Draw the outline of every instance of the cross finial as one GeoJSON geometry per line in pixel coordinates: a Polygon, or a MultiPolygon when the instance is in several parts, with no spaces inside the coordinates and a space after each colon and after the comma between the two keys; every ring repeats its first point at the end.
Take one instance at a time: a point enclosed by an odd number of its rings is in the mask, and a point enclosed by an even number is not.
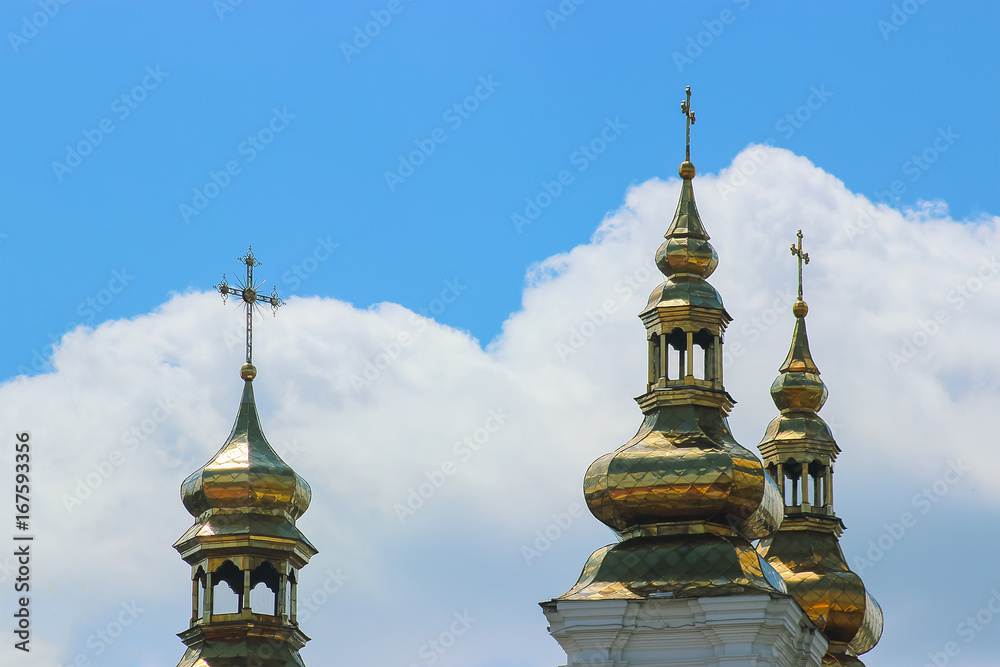
{"type": "Polygon", "coordinates": [[[691,86],[686,86],[686,100],[682,100],[681,105],[681,109],[686,118],[686,161],[690,162],[690,128],[695,122],[695,115],[691,108],[690,99],[691,101],[691,86]]]}
{"type": "Polygon", "coordinates": [[[802,243],[803,235],[800,228],[797,232],[797,244],[790,245],[791,254],[797,257],[798,261],[798,300],[803,301],[803,288],[802,271],[803,263],[808,264],[810,260],[808,253],[802,252],[802,243]]]}
{"type": "Polygon", "coordinates": [[[246,282],[238,282],[238,287],[230,286],[227,282],[225,274],[219,285],[214,286],[222,295],[225,303],[229,295],[239,296],[246,311],[246,365],[252,367],[252,328],[254,308],[259,308],[259,304],[269,304],[273,314],[285,303],[277,296],[276,287],[272,287],[272,292],[270,296],[258,294],[258,290],[264,281],[254,284],[253,269],[261,264],[252,253],[251,246],[245,256],[238,258],[240,262],[246,265],[246,282]]]}

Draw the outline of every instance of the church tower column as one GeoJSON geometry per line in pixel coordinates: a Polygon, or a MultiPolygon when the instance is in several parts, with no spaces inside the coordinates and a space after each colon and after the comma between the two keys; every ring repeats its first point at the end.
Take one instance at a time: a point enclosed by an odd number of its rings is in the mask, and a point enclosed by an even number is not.
{"type": "Polygon", "coordinates": [[[553,636],[567,653],[569,665],[585,664],[604,667],[756,665],[760,667],[818,667],[826,645],[792,597],[779,573],[758,554],[751,542],[775,532],[782,519],[780,492],[755,455],[735,441],[726,419],[735,402],[722,385],[723,334],[731,320],[717,291],[707,281],[719,261],[698,211],[692,186],[696,171],[690,160],[690,129],[695,120],[688,87],[681,109],[686,119],[686,160],[680,165],[681,189],[676,211],[654,259],[667,280],[654,289],[640,317],[647,330],[649,364],[659,378],[649,377],[646,393],[636,398],[644,419],[633,439],[592,463],[584,478],[584,498],[594,516],[616,532],[620,540],[591,554],[576,585],[559,597],[541,604],[553,636]],[[695,345],[703,349],[704,370],[696,367],[695,345]],[[668,372],[669,347],[674,351],[678,370],[668,372]]]}
{"type": "Polygon", "coordinates": [[[759,448],[769,469],[783,461],[794,459],[801,464],[802,493],[800,503],[785,504],[783,521],[777,533],[759,541],[758,550],[786,581],[788,589],[830,643],[822,665],[864,666],[856,656],[872,649],[881,637],[883,624],[882,611],[857,574],[849,569],[838,540],[845,526],[833,509],[833,463],[841,451],[827,425],[818,414],[829,394],[810,352],[805,321],[809,308],[803,299],[802,266],[809,263],[809,256],[802,248],[802,233],[800,229],[791,251],[798,259],[798,298],[792,308],[795,319],[790,349],[769,392],[780,413],[768,426],[759,448]],[[811,476],[816,487],[812,504],[806,492],[805,480],[811,476]]]}
{"type": "Polygon", "coordinates": [[[177,667],[244,667],[266,656],[266,664],[273,667],[303,667],[299,651],[309,639],[298,627],[294,612],[294,582],[291,617],[284,616],[285,572],[301,570],[318,551],[296,527],[296,520],[307,510],[311,499],[311,488],[270,446],[261,427],[252,387],[258,371],[252,362],[252,336],[253,310],[259,304],[269,305],[274,312],[283,304],[274,290],[270,296],[258,295],[252,271],[259,263],[250,251],[240,260],[246,265],[246,283],[234,288],[224,279],[218,287],[224,298],[230,295],[240,298],[247,312],[246,361],[239,372],[244,384],[236,421],[226,442],[210,461],[186,478],[181,487],[183,505],[194,518],[194,523],[173,546],[194,570],[192,589],[193,611],[189,628],[178,635],[188,647],[177,667]],[[240,598],[235,613],[214,613],[214,586],[227,584],[240,598]],[[254,586],[263,585],[275,593],[275,604],[269,609],[253,610],[254,586]],[[204,576],[203,613],[198,617],[199,577],[204,576]]]}

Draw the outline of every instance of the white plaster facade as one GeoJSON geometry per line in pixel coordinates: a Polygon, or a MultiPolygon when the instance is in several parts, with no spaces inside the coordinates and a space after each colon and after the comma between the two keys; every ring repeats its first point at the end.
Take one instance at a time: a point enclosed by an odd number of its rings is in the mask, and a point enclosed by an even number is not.
{"type": "Polygon", "coordinates": [[[828,642],[814,626],[792,597],[753,595],[671,599],[554,600],[542,603],[551,634],[567,653],[567,666],[612,667],[820,667],[828,642]]]}

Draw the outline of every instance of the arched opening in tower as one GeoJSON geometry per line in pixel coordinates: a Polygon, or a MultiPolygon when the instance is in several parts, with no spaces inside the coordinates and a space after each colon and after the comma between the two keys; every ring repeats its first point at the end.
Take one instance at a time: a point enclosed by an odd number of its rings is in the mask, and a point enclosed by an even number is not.
{"type": "Polygon", "coordinates": [[[687,337],[683,330],[679,328],[674,328],[666,338],[666,344],[668,345],[667,364],[665,371],[665,376],[668,381],[673,380],[682,381],[686,374],[686,365],[687,337]],[[670,348],[676,352],[675,363],[670,364],[669,355],[670,348]]]}
{"type": "Polygon", "coordinates": [[[212,614],[234,614],[239,613],[240,604],[242,600],[243,586],[243,575],[232,561],[226,560],[213,574],[212,614]],[[224,581],[228,586],[219,586],[224,581]]]}
{"type": "Polygon", "coordinates": [[[695,351],[693,358],[693,363],[692,374],[695,378],[709,381],[714,379],[713,372],[714,337],[709,333],[707,329],[702,329],[693,335],[693,343],[701,349],[695,351]]]}
{"type": "Polygon", "coordinates": [[[277,604],[279,588],[279,573],[270,562],[266,561],[251,571],[250,582],[251,589],[250,596],[250,606],[253,613],[273,615],[278,615],[278,609],[277,604]]]}

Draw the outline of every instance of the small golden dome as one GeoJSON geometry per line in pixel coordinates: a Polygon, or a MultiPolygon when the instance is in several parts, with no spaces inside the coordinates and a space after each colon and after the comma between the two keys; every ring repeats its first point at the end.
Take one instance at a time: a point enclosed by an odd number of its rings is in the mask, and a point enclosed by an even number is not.
{"type": "Polygon", "coordinates": [[[808,308],[807,303],[800,299],[794,303],[792,310],[795,317],[800,318],[804,318],[808,313],[808,308]]]}
{"type": "Polygon", "coordinates": [[[256,367],[252,364],[246,362],[241,368],[240,375],[243,380],[248,381],[252,381],[256,377],[257,371],[256,367]]]}
{"type": "Polygon", "coordinates": [[[311,498],[311,490],[307,482],[280,458],[269,445],[261,428],[255,404],[251,379],[246,379],[239,412],[228,441],[212,459],[184,481],[181,488],[182,501],[188,511],[196,518],[209,510],[230,511],[242,511],[265,514],[284,514],[293,521],[307,511],[311,498]]]}
{"type": "Polygon", "coordinates": [[[718,264],[718,257],[698,212],[691,180],[684,180],[682,184],[679,200],[671,223],[665,235],[665,240],[658,249],[655,256],[656,265],[667,279],[652,291],[646,311],[655,306],[678,306],[687,305],[722,310],[723,306],[717,291],[706,280],[715,270],[718,264]]]}
{"type": "Polygon", "coordinates": [[[694,275],[704,278],[710,277],[718,265],[718,255],[708,240],[686,237],[666,239],[657,251],[655,258],[656,265],[666,277],[670,277],[676,274],[694,275]]]}
{"type": "Polygon", "coordinates": [[[802,410],[806,410],[814,412],[820,410],[827,400],[828,392],[824,382],[820,378],[818,373],[798,372],[789,371],[781,374],[774,381],[770,390],[773,402],[783,412],[802,410]]]}
{"type": "Polygon", "coordinates": [[[686,180],[690,180],[694,178],[696,174],[695,166],[691,162],[687,160],[680,164],[679,170],[679,174],[681,178],[686,180]]]}

